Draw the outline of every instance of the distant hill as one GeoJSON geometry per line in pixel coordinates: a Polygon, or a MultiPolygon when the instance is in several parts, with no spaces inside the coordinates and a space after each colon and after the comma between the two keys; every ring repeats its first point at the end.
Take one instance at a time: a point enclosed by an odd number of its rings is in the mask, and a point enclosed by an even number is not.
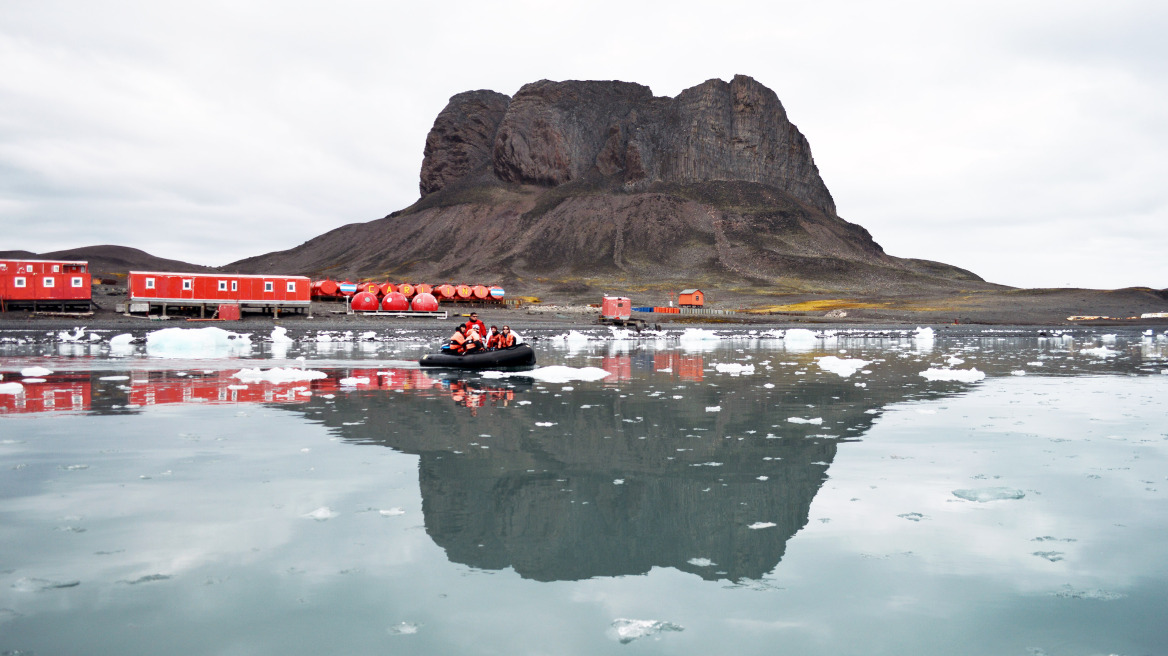
{"type": "Polygon", "coordinates": [[[187,272],[211,272],[213,268],[185,262],[157,257],[138,249],[121,246],[107,245],[97,245],[37,254],[26,251],[0,251],[0,258],[16,259],[20,258],[37,259],[83,260],[89,262],[89,269],[92,274],[102,276],[128,272],[134,270],[187,272]]]}
{"type": "Polygon", "coordinates": [[[223,268],[244,273],[283,272],[336,277],[378,277],[428,282],[465,281],[502,284],[524,290],[573,292],[584,299],[602,291],[650,291],[695,286],[740,295],[833,291],[873,293],[998,289],[971,272],[942,263],[889,256],[863,227],[841,218],[812,158],[808,141],[790,121],[776,94],[750,77],[736,76],[732,81],[710,80],[671,98],[654,97],[648,87],[626,82],[541,81],[526,85],[512,98],[489,90],[457,94],[437,117],[426,141],[417,203],[379,220],[342,226],[292,249],[249,258],[223,268]]]}

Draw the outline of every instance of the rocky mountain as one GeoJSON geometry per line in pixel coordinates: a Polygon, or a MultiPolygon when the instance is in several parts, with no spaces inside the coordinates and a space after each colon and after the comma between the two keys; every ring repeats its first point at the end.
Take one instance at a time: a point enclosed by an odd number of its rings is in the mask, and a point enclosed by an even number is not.
{"type": "Polygon", "coordinates": [[[949,290],[992,287],[972,273],[940,263],[888,256],[863,227],[841,219],[815,164],[808,141],[789,119],[775,92],[741,74],[729,82],[712,79],[672,97],[656,97],[643,85],[614,81],[540,81],[525,85],[512,97],[484,90],[456,94],[436,119],[426,141],[416,204],[378,220],[341,227],[292,249],[243,260],[226,268],[242,272],[286,271],[312,275],[384,277],[434,282],[463,280],[501,283],[514,288],[594,295],[594,290],[640,292],[695,286],[740,294],[829,291],[949,290]]]}
{"type": "Polygon", "coordinates": [[[119,274],[124,274],[131,270],[189,272],[210,272],[212,268],[180,261],[157,257],[139,249],[121,246],[107,245],[95,245],[37,254],[26,251],[14,251],[0,252],[0,258],[18,258],[60,260],[81,260],[89,262],[89,271],[96,276],[119,274]]]}

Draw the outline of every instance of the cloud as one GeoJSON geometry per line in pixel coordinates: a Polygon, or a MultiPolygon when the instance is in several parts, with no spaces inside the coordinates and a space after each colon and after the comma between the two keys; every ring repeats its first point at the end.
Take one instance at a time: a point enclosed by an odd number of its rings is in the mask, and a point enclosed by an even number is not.
{"type": "Polygon", "coordinates": [[[1023,286],[1168,286],[1168,264],[1147,245],[1168,241],[1167,130],[1160,116],[1168,102],[1168,47],[1162,43],[1168,11],[1151,2],[983,3],[951,6],[925,2],[727,3],[714,10],[704,3],[678,2],[669,8],[612,2],[545,4],[517,0],[501,3],[450,2],[431,6],[376,3],[204,3],[197,8],[141,2],[107,4],[9,3],[0,9],[0,209],[7,234],[2,247],[43,251],[94,243],[121,243],[177,259],[216,264],[291,246],[343,224],[378,218],[414,202],[425,134],[450,95],[483,87],[509,94],[537,79],[624,79],[649,85],[657,95],[673,95],[706,79],[745,73],[776,90],[791,118],[806,135],[842,216],[866,227],[889,253],[956,263],[997,282],[1023,286]]]}

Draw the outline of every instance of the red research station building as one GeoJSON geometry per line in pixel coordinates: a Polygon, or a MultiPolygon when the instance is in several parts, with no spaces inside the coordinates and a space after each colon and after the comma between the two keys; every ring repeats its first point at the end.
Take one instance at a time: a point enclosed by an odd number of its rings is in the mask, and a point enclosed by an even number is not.
{"type": "Polygon", "coordinates": [[[165,314],[168,307],[200,308],[200,314],[205,314],[207,307],[231,306],[269,310],[276,314],[281,310],[303,311],[310,307],[311,281],[305,276],[187,273],[130,271],[128,289],[131,311],[138,311],[134,305],[147,304],[147,311],[157,307],[165,314]]]}
{"type": "Polygon", "coordinates": [[[43,308],[59,308],[63,311],[68,307],[91,309],[92,283],[87,261],[0,259],[0,304],[4,310],[14,307],[30,307],[35,310],[43,308]]]}

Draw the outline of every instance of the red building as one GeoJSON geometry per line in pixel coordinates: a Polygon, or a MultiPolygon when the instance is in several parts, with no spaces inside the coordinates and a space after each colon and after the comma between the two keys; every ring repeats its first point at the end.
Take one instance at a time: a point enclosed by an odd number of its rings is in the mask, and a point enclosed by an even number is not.
{"type": "Polygon", "coordinates": [[[6,260],[0,260],[0,309],[6,310],[12,307],[52,308],[81,307],[90,308],[92,294],[91,279],[87,261],[34,260],[6,260]]]}
{"type": "Polygon", "coordinates": [[[216,308],[220,305],[237,305],[243,308],[258,308],[278,313],[280,309],[302,311],[310,308],[311,280],[303,276],[153,272],[131,271],[129,275],[128,290],[131,311],[136,311],[135,304],[146,304],[148,311],[158,306],[165,315],[167,307],[199,308],[204,315],[208,306],[216,308]]]}

